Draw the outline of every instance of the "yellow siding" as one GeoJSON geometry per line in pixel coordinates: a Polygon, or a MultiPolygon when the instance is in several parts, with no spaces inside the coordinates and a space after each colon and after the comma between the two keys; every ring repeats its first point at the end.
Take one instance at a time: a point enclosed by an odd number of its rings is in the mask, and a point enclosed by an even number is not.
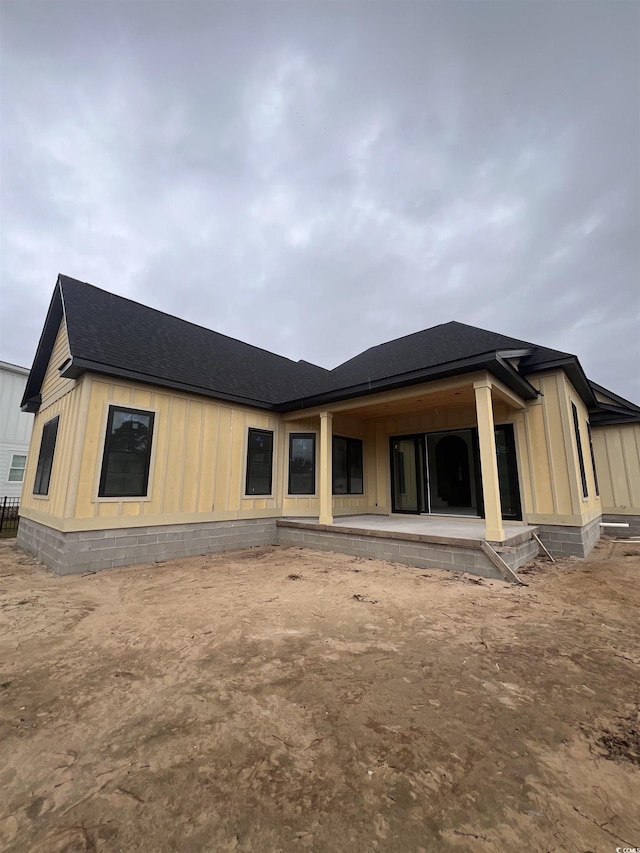
{"type": "MultiPolygon", "coordinates": [[[[90,386],[90,395],[88,413],[82,446],[80,472],[75,503],[70,514],[71,518],[89,518],[97,514],[97,504],[93,503],[94,489],[97,493],[99,473],[96,469],[98,456],[101,452],[103,445],[106,426],[106,403],[110,396],[110,385],[106,382],[92,382],[90,386]]],[[[89,381],[87,377],[83,381],[89,381]]]]}
{"type": "Polygon", "coordinates": [[[151,393],[148,409],[155,412],[150,469],[148,500],[142,503],[141,515],[150,516],[162,515],[164,505],[170,444],[169,421],[171,410],[171,396],[164,392],[151,393]]]}
{"type": "Polygon", "coordinates": [[[569,461],[567,457],[567,447],[568,441],[563,417],[565,413],[564,400],[561,396],[560,379],[560,374],[553,374],[542,377],[541,385],[543,399],[542,403],[545,421],[547,448],[552,482],[553,496],[555,501],[554,510],[556,514],[573,515],[577,507],[572,499],[572,494],[569,470],[569,461]]]}
{"type": "Polygon", "coordinates": [[[39,411],[35,417],[28,455],[20,510],[26,515],[31,510],[52,517],[60,517],[64,515],[66,500],[71,484],[69,473],[73,467],[74,450],[77,445],[77,429],[81,399],[81,383],[74,384],[67,393],[39,411]],[[59,420],[48,496],[37,496],[33,494],[34,483],[44,425],[59,415],[59,420]]]}
{"type": "Polygon", "coordinates": [[[41,391],[42,404],[45,408],[54,398],[71,389],[75,384],[75,380],[65,379],[60,376],[59,367],[70,358],[70,351],[65,322],[63,318],[60,325],[53,348],[52,353],[42,384],[41,391]]]}
{"type": "Polygon", "coordinates": [[[204,404],[203,409],[202,442],[199,454],[201,467],[197,510],[199,513],[212,511],[214,507],[214,493],[215,481],[214,472],[217,466],[217,445],[219,408],[204,404]]]}
{"type": "Polygon", "coordinates": [[[215,470],[214,502],[216,511],[223,511],[228,507],[229,479],[231,468],[231,454],[230,449],[232,444],[231,425],[231,409],[227,407],[218,407],[218,430],[216,438],[217,450],[217,464],[215,470]]]}
{"type": "Polygon", "coordinates": [[[551,516],[556,512],[557,497],[552,479],[545,415],[542,403],[527,408],[525,416],[525,427],[528,437],[527,445],[531,450],[531,469],[530,484],[531,504],[527,503],[527,495],[525,491],[525,510],[528,514],[538,514],[551,516]]]}
{"type": "MultiPolygon", "coordinates": [[[[231,409],[229,436],[230,445],[228,477],[227,510],[236,511],[240,508],[240,494],[244,495],[246,485],[244,481],[244,475],[246,463],[242,453],[242,448],[246,446],[245,439],[245,429],[247,425],[243,412],[236,411],[231,409]]],[[[260,428],[265,428],[261,418],[254,417],[258,422],[251,425],[260,428]]],[[[250,499],[252,505],[255,499],[250,499]]]]}
{"type": "Polygon", "coordinates": [[[189,401],[187,405],[187,423],[185,433],[185,444],[184,467],[182,490],[182,496],[180,512],[197,513],[200,466],[202,429],[204,405],[197,401],[189,401]]]}
{"type": "Polygon", "coordinates": [[[589,416],[587,408],[567,378],[564,376],[564,389],[567,402],[567,412],[569,436],[571,451],[566,453],[569,464],[573,463],[573,473],[577,487],[577,494],[579,505],[579,510],[584,519],[590,519],[602,513],[601,500],[597,494],[589,441],[589,416]],[[580,440],[588,493],[586,499],[583,494],[576,440],[571,403],[577,406],[580,440]]]}
{"type": "Polygon", "coordinates": [[[640,423],[597,427],[593,428],[593,441],[603,512],[615,514],[640,514],[640,423]]]}
{"type": "Polygon", "coordinates": [[[167,427],[169,450],[166,460],[162,513],[175,513],[180,511],[182,492],[185,455],[185,429],[187,400],[179,397],[172,397],[170,401],[170,409],[167,427]]]}
{"type": "Polygon", "coordinates": [[[531,523],[583,525],[601,513],[600,499],[596,496],[588,439],[588,413],[581,399],[562,371],[554,371],[528,378],[542,394],[538,401],[528,404],[522,418],[515,419],[518,432],[519,472],[525,517],[531,523]],[[588,498],[583,498],[571,407],[572,402],[576,403],[580,426],[581,442],[588,488],[588,498]]]}
{"type": "MultiPolygon", "coordinates": [[[[122,519],[121,523],[134,525],[175,523],[180,520],[191,521],[274,515],[280,514],[282,504],[277,493],[269,497],[244,497],[246,438],[249,426],[273,430],[275,448],[281,428],[278,417],[267,413],[140,385],[129,386],[93,375],[90,380],[87,421],[79,451],[81,458],[72,516],[80,527],[86,527],[85,520],[122,519]],[[148,494],[144,498],[128,499],[98,498],[98,490],[108,409],[112,403],[151,410],[155,414],[148,494]]],[[[274,453],[274,485],[278,477],[279,457],[274,453]]],[[[70,517],[64,529],[73,529],[74,525],[70,517]]]]}

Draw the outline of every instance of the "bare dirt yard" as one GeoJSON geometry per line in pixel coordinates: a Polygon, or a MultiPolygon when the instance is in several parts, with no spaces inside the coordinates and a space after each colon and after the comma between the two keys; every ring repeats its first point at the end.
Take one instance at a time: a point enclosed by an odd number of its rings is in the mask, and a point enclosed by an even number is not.
{"type": "Polygon", "coordinates": [[[640,548],[604,540],[590,559],[538,565],[522,574],[526,587],[299,548],[262,548],[60,579],[6,540],[0,542],[0,849],[41,853],[64,851],[252,851],[361,851],[596,852],[640,845],[640,548]]]}

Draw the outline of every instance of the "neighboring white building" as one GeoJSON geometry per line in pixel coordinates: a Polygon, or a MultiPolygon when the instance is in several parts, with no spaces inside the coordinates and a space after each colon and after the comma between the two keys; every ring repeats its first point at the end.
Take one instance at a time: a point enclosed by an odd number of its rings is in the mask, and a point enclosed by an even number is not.
{"type": "Polygon", "coordinates": [[[26,462],[33,422],[33,415],[21,411],[20,405],[29,373],[29,369],[0,361],[0,500],[4,497],[20,497],[22,489],[26,462]]]}

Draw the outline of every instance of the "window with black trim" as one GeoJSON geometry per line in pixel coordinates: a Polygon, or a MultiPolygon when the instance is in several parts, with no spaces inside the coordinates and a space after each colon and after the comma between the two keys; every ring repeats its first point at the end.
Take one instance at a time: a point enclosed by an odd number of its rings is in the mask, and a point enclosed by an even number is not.
{"type": "Polygon", "coordinates": [[[581,441],[579,419],[576,406],[572,401],[572,410],[575,436],[577,447],[578,457],[581,477],[583,497],[588,498],[588,489],[581,441]]]}
{"type": "Polygon", "coordinates": [[[44,496],[48,495],[58,428],[59,422],[59,415],[44,424],[33,491],[34,495],[40,495],[44,496]]]}
{"type": "Polygon", "coordinates": [[[599,496],[599,487],[597,474],[596,463],[593,445],[592,437],[592,433],[590,424],[587,420],[587,427],[589,442],[592,465],[593,471],[595,490],[596,496],[599,496]]]}
{"type": "Polygon", "coordinates": [[[289,481],[288,490],[289,494],[302,495],[315,494],[315,433],[291,433],[289,437],[289,481]]]}
{"type": "Polygon", "coordinates": [[[332,478],[333,482],[332,491],[334,495],[349,494],[363,494],[363,442],[359,439],[333,436],[332,461],[332,478]]]}
{"type": "Polygon", "coordinates": [[[98,497],[143,497],[147,496],[154,418],[153,412],[110,405],[108,416],[103,458],[98,497]]]}
{"type": "Polygon", "coordinates": [[[273,432],[271,431],[253,428],[249,428],[248,433],[247,463],[246,470],[246,495],[270,495],[272,490],[273,444],[273,432]]]}

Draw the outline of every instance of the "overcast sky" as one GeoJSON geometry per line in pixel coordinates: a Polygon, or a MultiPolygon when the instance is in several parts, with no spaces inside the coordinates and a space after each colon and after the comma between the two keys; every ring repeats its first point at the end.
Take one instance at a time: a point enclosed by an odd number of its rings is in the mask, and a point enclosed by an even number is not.
{"type": "Polygon", "coordinates": [[[371,345],[454,319],[577,354],[589,377],[640,404],[640,2],[232,2],[3,2],[1,89],[2,150],[0,359],[30,366],[58,271],[290,357],[332,367],[371,345]]]}

